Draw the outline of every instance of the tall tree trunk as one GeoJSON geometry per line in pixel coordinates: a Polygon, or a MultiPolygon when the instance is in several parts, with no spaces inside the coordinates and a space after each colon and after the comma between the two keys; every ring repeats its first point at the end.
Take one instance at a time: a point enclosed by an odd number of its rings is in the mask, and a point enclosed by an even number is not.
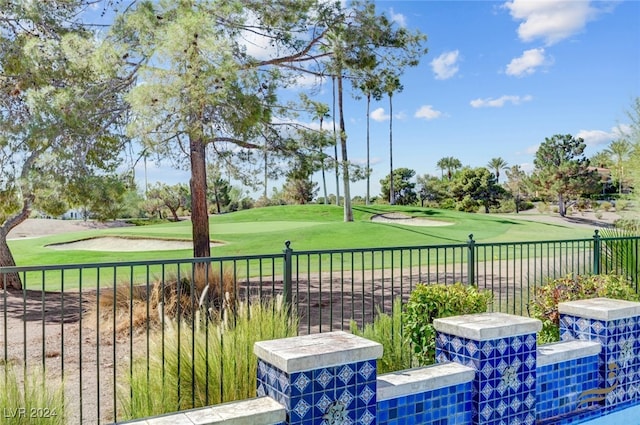
{"type": "Polygon", "coordinates": [[[333,135],[334,143],[335,169],[336,191],[336,205],[339,206],[340,204],[340,195],[339,172],[338,146],[336,128],[335,114],[336,104],[336,95],[335,81],[336,77],[332,75],[332,109],[333,135]]]}
{"type": "MultiPolygon", "coordinates": [[[[328,203],[328,198],[326,181],[325,164],[324,149],[321,149],[321,155],[320,159],[321,167],[321,171],[323,186],[324,204],[327,205],[328,203]]],[[[320,120],[320,132],[322,136],[323,134],[323,117],[321,116],[319,122],[320,120]]]]}
{"type": "Polygon", "coordinates": [[[562,193],[561,192],[558,196],[558,207],[559,213],[561,217],[565,217],[566,213],[564,199],[564,197],[562,193]]]}
{"type": "Polygon", "coordinates": [[[265,203],[268,198],[268,158],[267,143],[265,139],[264,158],[264,189],[263,196],[265,201],[265,203]]]}
{"type": "Polygon", "coordinates": [[[366,191],[365,204],[370,206],[370,107],[371,93],[367,93],[367,98],[366,121],[366,191]]]}
{"type": "Polygon", "coordinates": [[[206,177],[206,169],[205,146],[201,138],[194,137],[190,139],[190,151],[191,173],[190,185],[192,202],[191,220],[192,224],[193,250],[194,257],[210,257],[210,241],[209,226],[206,195],[207,188],[206,177]]]}
{"type": "Polygon", "coordinates": [[[353,222],[353,214],[351,206],[349,172],[349,166],[347,152],[347,136],[345,127],[343,105],[343,96],[342,77],[340,73],[338,77],[338,104],[339,110],[340,132],[341,149],[344,192],[344,222],[353,222]]]}
{"type": "MultiPolygon", "coordinates": [[[[0,227],[0,267],[16,267],[15,260],[8,246],[7,239],[9,232],[27,219],[31,211],[31,205],[33,201],[33,194],[28,194],[24,196],[22,210],[18,213],[8,218],[0,227]]],[[[22,289],[21,279],[17,273],[9,273],[5,274],[0,274],[0,289],[6,288],[19,290],[22,289]]]]}
{"type": "Polygon", "coordinates": [[[390,153],[390,204],[395,205],[394,181],[393,170],[393,159],[392,126],[393,117],[392,104],[392,95],[393,94],[389,93],[390,118],[389,135],[390,146],[389,144],[390,153]]]}
{"type": "MultiPolygon", "coordinates": [[[[13,257],[7,243],[7,237],[8,231],[3,226],[0,230],[0,267],[11,267],[16,265],[13,257]]],[[[0,274],[0,289],[5,289],[5,285],[7,289],[14,289],[21,290],[22,286],[20,278],[17,273],[8,273],[6,274],[0,274]]]]}
{"type": "Polygon", "coordinates": [[[216,208],[217,214],[221,214],[221,207],[219,197],[217,184],[214,184],[214,188],[213,186],[214,191],[214,195],[216,204],[216,208]]]}

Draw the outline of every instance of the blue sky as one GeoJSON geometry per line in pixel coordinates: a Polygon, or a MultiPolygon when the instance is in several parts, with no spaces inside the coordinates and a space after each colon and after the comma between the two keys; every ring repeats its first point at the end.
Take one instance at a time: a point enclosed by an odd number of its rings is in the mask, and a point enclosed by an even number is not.
{"type": "MultiPolygon", "coordinates": [[[[634,98],[640,96],[640,1],[486,1],[376,1],[377,9],[392,17],[398,24],[417,29],[427,35],[428,54],[423,57],[418,67],[407,70],[402,77],[403,91],[393,97],[394,121],[394,168],[408,167],[420,174],[441,175],[435,163],[444,156],[457,157],[465,166],[485,166],[492,157],[502,157],[510,166],[517,164],[531,171],[536,148],[545,138],[558,134],[571,134],[585,138],[587,157],[605,148],[610,141],[619,138],[618,128],[624,128],[634,98]]],[[[371,138],[371,194],[378,195],[380,190],[379,180],[389,173],[389,112],[388,99],[372,103],[371,138]]],[[[366,157],[365,140],[366,102],[355,100],[350,93],[345,97],[349,154],[350,160],[363,165],[366,157]]],[[[188,182],[188,173],[149,165],[149,181],[188,182]]],[[[323,85],[313,98],[330,103],[331,83],[323,85]]],[[[351,184],[352,196],[365,194],[365,185],[364,181],[351,184]]],[[[328,191],[335,194],[335,179],[330,176],[328,191]]]]}

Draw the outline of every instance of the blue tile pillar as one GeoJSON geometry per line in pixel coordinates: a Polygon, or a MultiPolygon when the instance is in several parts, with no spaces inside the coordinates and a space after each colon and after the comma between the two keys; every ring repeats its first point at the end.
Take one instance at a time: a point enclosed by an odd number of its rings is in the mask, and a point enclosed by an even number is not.
{"type": "Polygon", "coordinates": [[[436,360],[440,363],[450,361],[466,365],[477,371],[473,383],[472,424],[485,425],[531,425],[535,424],[536,390],[536,368],[537,350],[536,335],[542,326],[540,320],[500,313],[484,313],[437,319],[433,323],[437,332],[436,343],[436,360]]]}
{"type": "Polygon", "coordinates": [[[608,410],[615,410],[640,402],[640,303],[602,298],[561,303],[557,306],[560,313],[560,336],[563,341],[575,339],[599,341],[602,347],[599,356],[598,388],[581,394],[582,403],[598,403],[608,410]]]}
{"type": "Polygon", "coordinates": [[[286,407],[288,425],[332,425],[343,424],[376,425],[376,394],[377,388],[376,359],[382,356],[383,350],[381,344],[341,331],[274,340],[255,343],[254,351],[258,358],[257,383],[258,396],[268,395],[286,407]]]}

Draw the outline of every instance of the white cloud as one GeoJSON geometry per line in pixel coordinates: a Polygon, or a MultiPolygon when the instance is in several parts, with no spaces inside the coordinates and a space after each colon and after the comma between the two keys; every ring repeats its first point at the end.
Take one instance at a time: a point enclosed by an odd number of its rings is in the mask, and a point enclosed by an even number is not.
{"type": "Polygon", "coordinates": [[[510,103],[514,105],[518,105],[524,102],[529,102],[534,98],[530,95],[522,96],[506,95],[496,99],[490,98],[480,99],[482,98],[475,99],[470,102],[470,105],[475,108],[490,107],[503,107],[506,103],[510,103]]]}
{"type": "Polygon", "coordinates": [[[389,120],[389,115],[385,113],[385,112],[384,108],[377,108],[371,112],[370,117],[375,121],[381,122],[384,121],[389,120]]]}
{"type": "Polygon", "coordinates": [[[537,152],[540,146],[540,144],[535,144],[537,145],[530,146],[526,148],[525,153],[531,155],[535,155],[537,152]]]}
{"type": "Polygon", "coordinates": [[[427,120],[431,120],[439,118],[443,116],[442,112],[434,109],[432,105],[423,105],[415,112],[414,117],[419,118],[423,118],[427,120]]]}
{"type": "Polygon", "coordinates": [[[626,124],[620,124],[612,130],[612,132],[616,137],[617,138],[630,138],[632,134],[633,131],[630,125],[626,124]]]}
{"type": "Polygon", "coordinates": [[[582,138],[587,146],[596,146],[605,145],[619,137],[618,129],[613,129],[609,132],[598,130],[580,130],[575,136],[582,138]]]}
{"type": "Polygon", "coordinates": [[[520,165],[520,169],[525,172],[525,173],[530,174],[535,168],[534,164],[530,163],[522,163],[518,165],[520,165]]]}
{"type": "Polygon", "coordinates": [[[400,112],[395,114],[394,113],[394,118],[402,121],[405,120],[406,120],[407,116],[405,112],[403,111],[400,112]]]}
{"type": "MultiPolygon", "coordinates": [[[[355,164],[359,165],[366,166],[367,162],[366,157],[359,157],[355,158],[349,158],[349,161],[355,164]]],[[[383,163],[383,158],[377,157],[371,157],[369,161],[370,166],[376,165],[382,163],[383,163]]]]}
{"type": "Polygon", "coordinates": [[[326,79],[323,77],[317,76],[313,74],[307,73],[302,73],[296,77],[294,85],[288,86],[287,85],[286,89],[293,90],[307,89],[322,86],[326,79]]]}
{"type": "Polygon", "coordinates": [[[459,54],[459,50],[454,51],[446,52],[442,54],[436,58],[432,60],[430,64],[435,75],[435,79],[444,80],[448,79],[452,77],[458,72],[459,68],[458,64],[459,54]]]}
{"type": "Polygon", "coordinates": [[[393,8],[391,8],[389,13],[390,13],[391,20],[395,22],[401,27],[407,27],[406,18],[403,14],[394,12],[393,8]]]}
{"type": "Polygon", "coordinates": [[[582,31],[588,22],[596,18],[600,11],[593,7],[590,1],[585,0],[560,1],[556,0],[515,0],[504,3],[504,7],[508,9],[513,19],[521,22],[517,30],[519,38],[526,43],[540,38],[548,45],[556,43],[582,31]]]}
{"type": "Polygon", "coordinates": [[[545,50],[542,48],[537,48],[524,51],[521,57],[515,58],[506,66],[506,75],[521,77],[520,76],[533,74],[538,67],[550,64],[549,60],[545,58],[545,50]]]}

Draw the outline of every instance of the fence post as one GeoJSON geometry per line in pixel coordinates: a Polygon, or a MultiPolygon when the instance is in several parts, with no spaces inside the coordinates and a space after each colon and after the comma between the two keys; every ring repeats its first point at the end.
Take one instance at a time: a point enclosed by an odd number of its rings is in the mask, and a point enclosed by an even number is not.
{"type": "Polygon", "coordinates": [[[468,244],[467,273],[467,281],[468,285],[475,285],[475,242],[473,239],[473,234],[469,234],[469,239],[467,243],[468,244]]]}
{"type": "Polygon", "coordinates": [[[599,230],[595,229],[593,239],[594,239],[593,252],[593,273],[596,275],[600,274],[601,252],[601,238],[599,234],[599,230]]]}
{"type": "Polygon", "coordinates": [[[284,255],[283,268],[283,296],[288,309],[291,307],[292,299],[292,251],[293,251],[290,247],[291,242],[288,239],[285,243],[285,248],[283,251],[284,255]]]}

